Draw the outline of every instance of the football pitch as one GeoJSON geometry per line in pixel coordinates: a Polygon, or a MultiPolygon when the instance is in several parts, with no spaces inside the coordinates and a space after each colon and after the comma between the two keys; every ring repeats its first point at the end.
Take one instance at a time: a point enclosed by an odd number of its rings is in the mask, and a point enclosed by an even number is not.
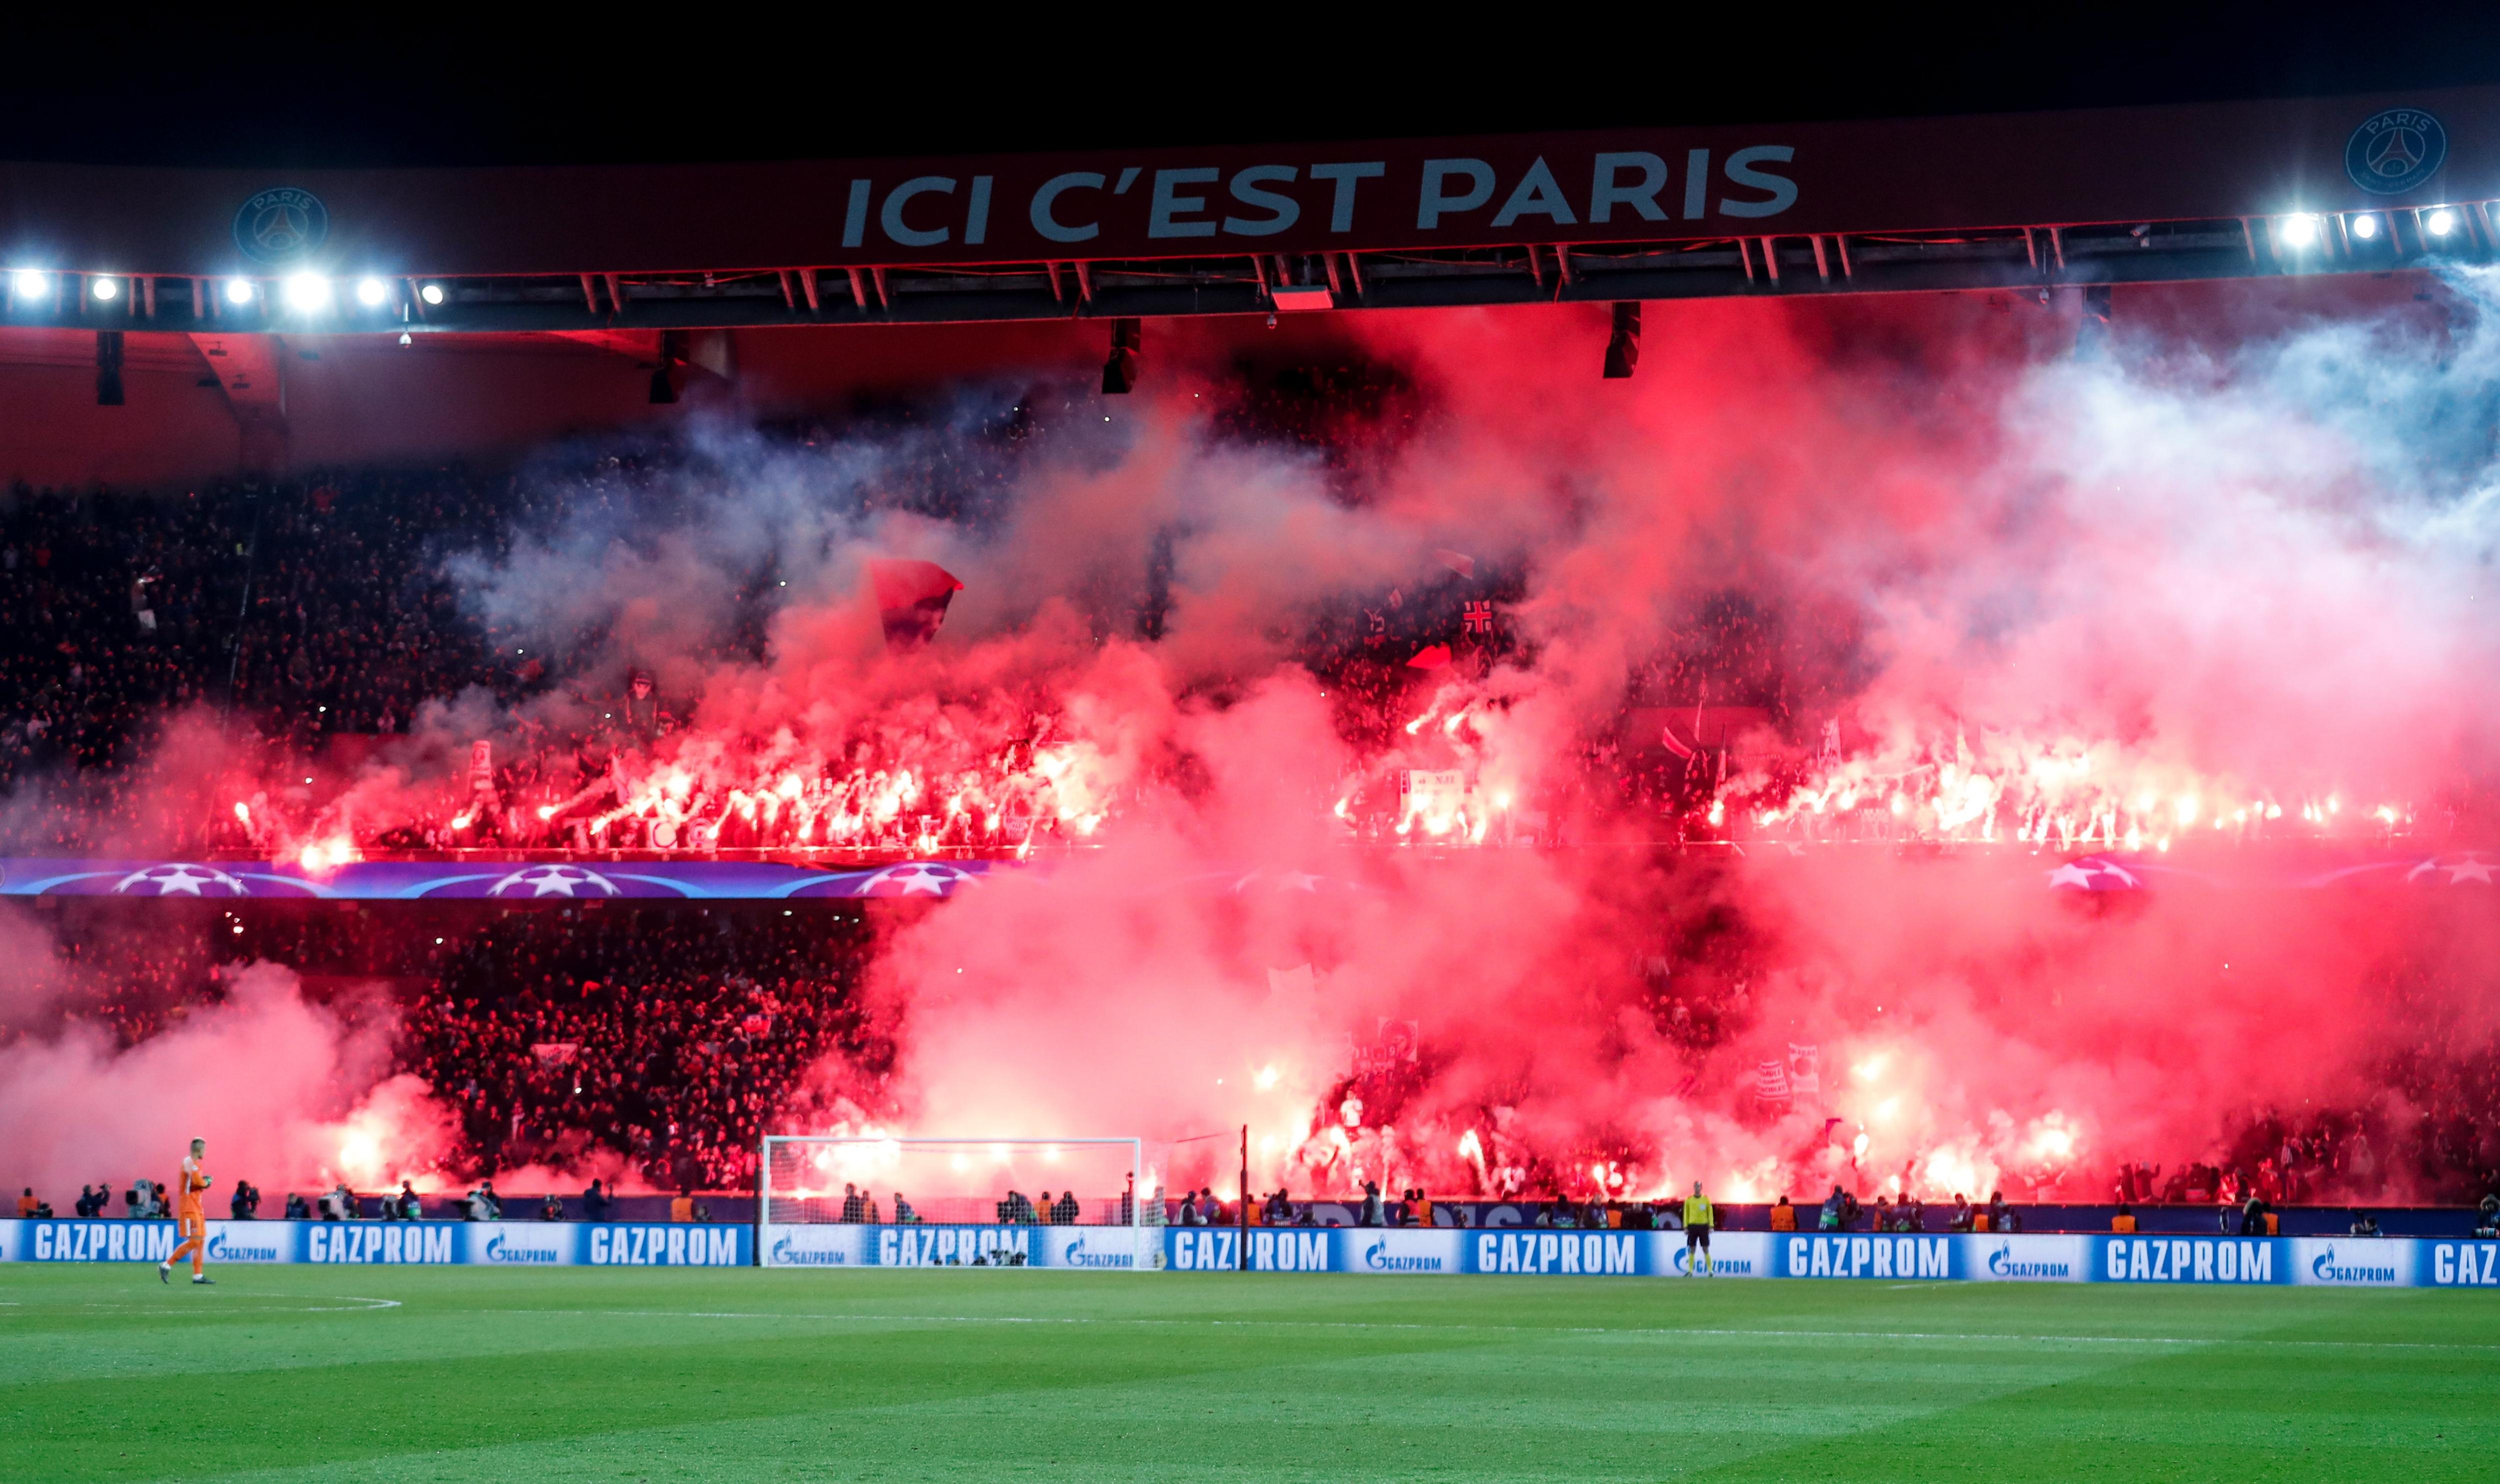
{"type": "Polygon", "coordinates": [[[486,1480],[1213,1479],[2153,1479],[2489,1480],[2500,1476],[2500,1294],[1742,1280],[1699,1281],[977,1272],[759,1272],[223,1269],[214,1288],[160,1287],[151,1268],[0,1267],[0,1473],[15,1479],[486,1480]]]}

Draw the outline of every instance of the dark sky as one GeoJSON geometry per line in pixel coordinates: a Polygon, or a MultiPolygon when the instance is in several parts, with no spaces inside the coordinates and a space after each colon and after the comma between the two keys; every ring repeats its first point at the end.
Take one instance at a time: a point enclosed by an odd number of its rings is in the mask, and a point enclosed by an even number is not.
{"type": "Polygon", "coordinates": [[[1369,28],[1326,10],[1228,6],[1193,13],[980,7],[863,21],[834,6],[774,17],[738,9],[586,8],[563,29],[512,24],[487,8],[436,11],[389,27],[336,22],[294,31],[238,26],[214,11],[54,32],[9,27],[7,87],[0,91],[0,158],[274,166],[689,161],[1260,142],[1655,123],[1772,121],[2284,96],[2500,81],[2500,8],[2354,4],[2343,6],[2000,6],[1963,17],[1934,5],[1850,7],[1881,17],[1834,21],[1826,5],[1677,7],[1658,22],[1613,18],[1600,7],[1399,7],[1400,22],[1369,28]]]}

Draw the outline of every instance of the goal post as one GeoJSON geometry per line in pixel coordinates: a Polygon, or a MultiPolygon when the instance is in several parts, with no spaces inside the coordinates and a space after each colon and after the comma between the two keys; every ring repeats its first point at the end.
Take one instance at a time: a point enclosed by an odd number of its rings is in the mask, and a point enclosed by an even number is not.
{"type": "Polygon", "coordinates": [[[760,1266],[800,1268],[997,1267],[1143,1270],[1160,1266],[1161,1190],[1152,1186],[1141,1138],[766,1136],[760,1148],[755,1247],[760,1266]]]}

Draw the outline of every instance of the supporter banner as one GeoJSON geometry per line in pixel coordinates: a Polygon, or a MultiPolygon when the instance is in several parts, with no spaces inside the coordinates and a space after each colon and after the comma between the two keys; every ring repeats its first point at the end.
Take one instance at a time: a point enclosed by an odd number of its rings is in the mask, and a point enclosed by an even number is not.
{"type": "Polygon", "coordinates": [[[690,860],[573,863],[509,859],[355,862],[320,872],[274,862],[104,860],[15,857],[0,859],[0,896],[120,896],[214,899],[242,897],[347,900],[494,899],[508,902],[602,900],[613,898],[700,900],[943,897],[988,874],[992,861],[904,861],[873,867],[838,869],[784,862],[690,860]]]}
{"type": "Polygon", "coordinates": [[[764,1267],[904,1268],[908,1267],[1019,1266],[1060,1269],[1134,1270],[1139,1267],[1139,1233],[1128,1227],[1071,1226],[774,1224],[768,1229],[764,1267]]]}
{"type": "MultiPolygon", "coordinates": [[[[209,1264],[319,1264],[407,1266],[744,1266],[753,1262],[753,1231],[742,1224],[321,1221],[209,1221],[207,1254],[209,1264]]],[[[0,1260],[26,1262],[161,1262],[178,1242],[174,1222],[109,1220],[0,1220],[0,1260]]]]}
{"type": "Polygon", "coordinates": [[[644,166],[286,171],[0,163],[0,240],[25,260],[159,274],[226,274],[244,258],[265,273],[391,263],[414,274],[523,274],[1056,261],[1396,249],[2241,216],[2479,200],[2500,193],[2500,90],[2470,86],[2343,97],[1944,117],[1632,128],[1512,135],[872,160],[644,166]]]}

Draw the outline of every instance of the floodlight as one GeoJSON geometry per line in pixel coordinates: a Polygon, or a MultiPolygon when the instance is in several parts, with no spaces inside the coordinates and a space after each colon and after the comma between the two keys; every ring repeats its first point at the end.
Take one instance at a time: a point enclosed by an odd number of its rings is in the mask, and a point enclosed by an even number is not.
{"type": "Polygon", "coordinates": [[[2356,238],[2366,241],[2376,238],[2379,228],[2379,220],[2374,214],[2362,213],[2354,216],[2351,223],[2351,233],[2356,238]]]}
{"type": "Polygon", "coordinates": [[[359,281],[356,290],[357,300],[367,307],[378,307],[384,304],[388,296],[388,287],[381,278],[369,276],[359,281]]]}
{"type": "Polygon", "coordinates": [[[97,301],[109,302],[116,298],[120,289],[118,281],[113,277],[100,276],[92,280],[90,292],[97,301]]]}
{"type": "Polygon", "coordinates": [[[2456,223],[2455,213],[2447,207],[2433,208],[2424,218],[2424,229],[2431,237],[2446,237],[2452,231],[2456,223]]]}
{"type": "Polygon", "coordinates": [[[1612,308],[1612,327],[1602,365],[1602,377],[1608,379],[1625,379],[1632,376],[1638,361],[1641,318],[1639,302],[1634,301],[1616,302],[1612,308]]]}
{"type": "Polygon", "coordinates": [[[252,281],[247,278],[233,278],[226,283],[224,293],[229,302],[238,305],[244,305],[251,302],[256,292],[256,287],[252,281]]]}
{"type": "Polygon", "coordinates": [[[42,271],[33,269],[17,269],[11,274],[12,290],[17,298],[36,298],[49,294],[50,287],[49,276],[42,271]]]}
{"type": "Polygon", "coordinates": [[[419,296],[426,305],[438,306],[444,302],[445,294],[443,286],[437,283],[426,283],[419,289],[419,296]]]}
{"type": "Polygon", "coordinates": [[[2283,242],[2295,248],[2307,247],[2315,243],[2319,237],[2319,223],[2315,215],[2300,213],[2286,216],[2281,220],[2280,229],[2283,242]]]}
{"type": "Polygon", "coordinates": [[[323,308],[329,304],[332,291],[329,281],[317,274],[304,273],[289,276],[283,283],[284,301],[289,307],[302,312],[311,312],[323,308]]]}

